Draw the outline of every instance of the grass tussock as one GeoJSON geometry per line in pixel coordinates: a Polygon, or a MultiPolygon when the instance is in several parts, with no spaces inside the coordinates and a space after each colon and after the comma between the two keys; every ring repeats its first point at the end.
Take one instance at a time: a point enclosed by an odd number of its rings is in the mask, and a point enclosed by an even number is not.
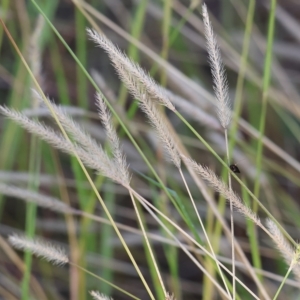
{"type": "MultiPolygon", "coordinates": [[[[29,155],[28,187],[24,188],[16,182],[0,182],[0,194],[7,199],[16,198],[24,201],[26,209],[26,235],[8,234],[9,247],[0,241],[0,247],[25,251],[25,271],[20,292],[22,299],[30,299],[31,253],[59,267],[69,263],[70,275],[62,268],[63,275],[60,279],[63,283],[70,278],[70,299],[121,299],[125,296],[135,299],[159,299],[166,300],[203,298],[208,299],[277,299],[280,294],[285,296],[299,289],[300,274],[299,257],[299,245],[285,228],[287,215],[292,215],[290,222],[296,225],[297,219],[291,212],[299,209],[281,183],[271,186],[280,176],[298,188],[299,184],[290,154],[276,151],[280,147],[267,141],[265,135],[267,95],[272,103],[272,112],[278,114],[293,133],[299,126],[272,101],[275,96],[269,89],[270,62],[275,14],[270,10],[269,34],[264,70],[263,100],[259,131],[255,130],[249,122],[258,111],[254,104],[248,104],[250,118],[246,123],[242,112],[230,101],[230,88],[220,52],[229,51],[225,63],[234,71],[235,65],[227,59],[237,55],[219,35],[214,33],[207,6],[203,4],[198,16],[195,1],[182,17],[182,24],[168,33],[172,18],[167,3],[164,10],[161,57],[166,59],[174,54],[170,45],[178,34],[193,36],[185,23],[193,20],[203,31],[201,38],[205,37],[208,62],[211,71],[213,96],[199,84],[190,80],[173,66],[165,62],[163,71],[156,65],[162,61],[147,48],[145,52],[155,59],[151,71],[147,72],[137,62],[136,46],[143,48],[137,41],[133,43],[126,54],[98,29],[91,16],[106,22],[106,18],[85,2],[74,4],[82,14],[77,16],[78,34],[87,33],[82,45],[78,44],[74,53],[54,27],[55,33],[76,61],[76,75],[78,79],[78,94],[84,94],[88,99],[88,81],[82,74],[86,75],[93,88],[95,114],[74,113],[74,107],[58,105],[44,94],[47,84],[39,42],[46,24],[54,26],[34,0],[34,6],[43,16],[38,21],[39,27],[32,33],[29,45],[30,55],[22,55],[17,44],[13,44],[31,77],[30,88],[27,92],[32,102],[24,110],[13,102],[0,105],[0,114],[35,136],[25,148],[29,155]],[[42,209],[64,215],[66,224],[63,242],[69,245],[69,254],[52,243],[36,237],[36,222],[42,209]],[[122,83],[117,93],[109,89],[105,76],[94,74],[95,81],[87,72],[86,51],[87,39],[103,50],[122,83]],[[240,153],[247,160],[257,151],[258,155],[253,173],[242,172],[237,176],[230,168],[233,154],[240,153]],[[266,255],[265,246],[271,254],[269,259],[274,259],[276,246],[288,267],[280,275],[262,264],[262,257],[266,255]],[[47,192],[41,192],[42,185],[38,176],[43,169],[57,172],[62,183],[47,188],[47,192]],[[289,165],[288,172],[270,156],[263,160],[263,145],[289,165]],[[277,207],[278,196],[286,199],[289,204],[282,210],[277,207]],[[65,180],[65,174],[73,174],[75,185],[71,188],[65,180]],[[180,95],[165,86],[167,76],[175,89],[182,91],[180,95]],[[96,232],[91,232],[91,222],[101,223],[96,232]],[[197,273],[197,280],[190,279],[185,268],[191,268],[190,274],[197,273]],[[70,156],[65,163],[55,149],[70,156]],[[94,27],[85,29],[83,16],[94,27]],[[46,151],[39,141],[44,141],[52,147],[46,151]],[[48,196],[49,189],[57,190],[58,196],[48,196]],[[101,259],[97,256],[94,265],[90,258],[101,252],[101,259]],[[201,279],[200,291],[192,288],[197,281],[197,288],[201,279]],[[101,293],[95,290],[99,281],[101,293]],[[189,94],[193,95],[191,100],[186,99],[189,94]],[[95,281],[86,280],[91,275],[95,281]]],[[[62,69],[59,63],[59,48],[50,49],[57,73],[59,94],[64,104],[69,101],[62,69]]],[[[241,58],[237,92],[242,96],[243,80],[250,80],[249,87],[256,82],[251,67],[247,71],[248,50],[241,58]]],[[[249,7],[244,46],[250,38],[253,10],[249,7]]],[[[173,8],[180,17],[183,4],[177,3],[173,8]]],[[[9,143],[12,134],[8,133],[2,140],[9,143]]],[[[44,291],[42,287],[37,294],[43,299],[44,291]]],[[[16,139],[24,140],[14,128],[16,139]]],[[[140,6],[137,15],[147,8],[140,6]]],[[[138,31],[131,34],[138,38],[138,31]]],[[[20,165],[25,166],[22,158],[20,165]]]]}

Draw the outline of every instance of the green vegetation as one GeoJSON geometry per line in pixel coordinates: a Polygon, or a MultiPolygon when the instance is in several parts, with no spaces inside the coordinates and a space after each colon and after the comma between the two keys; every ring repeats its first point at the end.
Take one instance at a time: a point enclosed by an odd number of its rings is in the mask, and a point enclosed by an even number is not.
{"type": "Polygon", "coordinates": [[[11,2],[3,0],[0,5],[1,24],[0,29],[0,93],[3,100],[0,105],[0,218],[2,263],[1,272],[8,282],[0,282],[0,298],[9,299],[131,299],[282,299],[299,294],[300,269],[297,231],[300,211],[297,197],[300,186],[299,140],[298,61],[287,40],[297,42],[300,25],[291,11],[287,12],[273,0],[266,6],[257,6],[255,1],[230,0],[207,2],[207,8],[198,1],[192,1],[188,7],[178,1],[103,1],[77,1],[68,2],[35,0],[11,2]],[[242,173],[235,173],[229,167],[234,163],[242,173]],[[285,53],[280,52],[280,47],[286,47],[285,53]]]}

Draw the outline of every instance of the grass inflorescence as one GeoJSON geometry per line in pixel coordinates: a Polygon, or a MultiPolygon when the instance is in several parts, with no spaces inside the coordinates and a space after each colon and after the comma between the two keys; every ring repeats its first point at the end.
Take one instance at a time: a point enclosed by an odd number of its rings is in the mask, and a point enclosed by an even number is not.
{"type": "MultiPolygon", "coordinates": [[[[0,188],[3,225],[8,219],[3,209],[22,206],[22,201],[26,204],[24,233],[10,227],[7,241],[0,239],[0,245],[11,263],[17,266],[23,276],[14,278],[22,283],[19,293],[22,299],[47,299],[69,286],[69,299],[122,299],[126,297],[137,299],[275,299],[298,293],[300,276],[299,259],[300,247],[291,228],[300,226],[297,216],[299,210],[294,198],[299,187],[298,173],[300,169],[296,160],[287,149],[268,138],[268,111],[287,127],[291,136],[297,132],[298,104],[285,98],[298,94],[292,83],[286,85],[282,94],[271,82],[271,67],[279,72],[278,79],[284,81],[286,75],[277,61],[272,62],[276,1],[272,1],[269,13],[268,38],[261,88],[256,64],[246,66],[251,57],[249,40],[253,22],[254,3],[250,1],[241,61],[233,40],[223,38],[219,24],[210,11],[211,3],[201,5],[194,0],[188,8],[179,2],[164,1],[160,8],[155,2],[140,1],[136,10],[131,36],[124,30],[130,7],[119,3],[123,11],[112,11],[119,17],[124,13],[120,27],[85,1],[73,1],[76,11],[76,44],[74,52],[50,18],[55,6],[44,7],[32,0],[33,8],[40,13],[35,30],[31,30],[28,22],[23,18],[22,36],[29,44],[23,50],[14,38],[15,28],[2,22],[3,29],[25,70],[18,66],[10,100],[0,105],[0,112],[9,126],[3,128],[0,153],[3,157],[0,188]],[[210,83],[207,88],[186,75],[171,59],[189,61],[186,54],[179,56],[182,41],[198,42],[211,72],[199,72],[188,62],[185,71],[192,76],[196,75],[210,83]],[[151,41],[142,30],[146,11],[163,20],[161,57],[151,50],[151,41]],[[52,100],[43,54],[48,50],[53,61],[52,68],[55,79],[63,77],[52,100]],[[74,60],[74,78],[66,67],[55,37],[49,35],[47,24],[74,60]],[[100,28],[95,20],[102,22],[129,41],[131,57],[124,52],[110,31],[100,28]],[[39,257],[54,265],[51,290],[42,286],[51,273],[31,255],[39,257]],[[75,79],[76,101],[83,107],[80,112],[74,108],[67,85],[75,79]],[[262,102],[242,104],[243,90],[257,97],[262,89],[262,102]],[[262,264],[264,257],[277,263],[282,258],[284,266],[279,269],[262,264]],[[232,75],[233,71],[238,74],[236,97],[232,97],[232,75]],[[142,67],[143,52],[152,59],[150,68],[142,67]],[[122,85],[113,89],[109,79],[118,77],[122,85]],[[24,262],[11,253],[16,250],[25,251],[24,262]],[[46,219],[54,217],[55,225],[47,227],[46,219]],[[90,45],[97,57],[87,56],[90,45]],[[56,45],[50,49],[43,48],[48,42],[56,45]],[[16,155],[22,144],[24,156],[16,155]],[[13,173],[6,171],[14,167],[21,168],[13,173]],[[262,151],[265,146],[272,155],[267,155],[262,151]],[[100,62],[105,66],[100,72],[97,67],[100,62]],[[56,288],[56,275],[61,281],[56,288]],[[132,37],[139,37],[147,46],[132,37]],[[231,169],[238,165],[239,173],[231,169]],[[36,273],[42,280],[36,281],[36,273]],[[26,81],[25,72],[31,80],[26,81]],[[27,173],[19,171],[29,168],[27,173]],[[22,106],[16,99],[22,99],[22,106]],[[89,64],[94,68],[90,73],[89,64]]],[[[228,17],[235,13],[224,7],[224,31],[233,29],[228,17]]],[[[278,17],[284,25],[288,18],[280,9],[278,17]]],[[[8,284],[0,293],[10,296],[11,292],[8,284]]],[[[245,12],[242,0],[233,5],[245,12]]],[[[0,11],[7,12],[8,4],[4,1],[0,11]]],[[[262,38],[256,27],[255,37],[262,38]]]]}

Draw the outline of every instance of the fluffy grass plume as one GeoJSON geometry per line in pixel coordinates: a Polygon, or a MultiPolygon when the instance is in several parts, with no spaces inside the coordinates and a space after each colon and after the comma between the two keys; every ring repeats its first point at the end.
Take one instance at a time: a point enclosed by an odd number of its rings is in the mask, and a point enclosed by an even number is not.
{"type": "Polygon", "coordinates": [[[39,257],[41,257],[55,265],[63,265],[69,262],[69,260],[64,250],[61,248],[39,239],[31,239],[24,236],[14,235],[9,235],[8,239],[11,245],[15,248],[19,250],[24,250],[29,251],[39,257]]]}
{"type": "Polygon", "coordinates": [[[205,31],[205,35],[207,43],[207,48],[213,81],[213,86],[215,94],[217,101],[216,105],[219,119],[221,124],[224,129],[228,129],[227,128],[231,120],[231,111],[230,102],[228,94],[228,86],[227,79],[224,67],[222,61],[221,57],[220,50],[216,41],[211,24],[209,18],[206,5],[204,3],[202,9],[203,19],[205,31]]]}
{"type": "Polygon", "coordinates": [[[98,34],[95,30],[87,29],[87,32],[91,40],[92,40],[98,45],[106,51],[109,56],[119,75],[122,80],[126,79],[126,74],[130,74],[138,82],[142,85],[150,96],[161,104],[169,108],[170,110],[175,111],[175,107],[174,106],[169,99],[163,88],[158,85],[142,68],[130,59],[116,46],[108,39],[102,34],[98,34]]]}
{"type": "Polygon", "coordinates": [[[209,185],[213,187],[213,189],[221,194],[225,198],[230,201],[231,200],[235,208],[246,217],[253,221],[257,225],[261,227],[262,223],[256,214],[242,202],[239,196],[235,193],[223,182],[222,182],[212,170],[197,163],[191,159],[183,156],[184,161],[192,167],[209,185]]]}
{"type": "Polygon", "coordinates": [[[272,238],[276,246],[284,258],[286,262],[292,269],[292,271],[295,275],[298,281],[300,282],[300,262],[299,247],[298,245],[298,249],[293,248],[283,235],[278,227],[271,219],[267,219],[266,223],[269,230],[272,235],[272,238]]]}
{"type": "Polygon", "coordinates": [[[113,300],[113,299],[105,295],[100,293],[97,291],[90,291],[90,295],[92,296],[94,300],[113,300]]]}
{"type": "Polygon", "coordinates": [[[97,92],[96,99],[96,103],[98,107],[98,113],[101,120],[106,130],[106,134],[109,141],[110,147],[111,147],[114,159],[114,164],[116,164],[118,169],[118,173],[120,178],[120,182],[123,182],[123,185],[130,185],[130,176],[128,171],[128,167],[125,156],[122,150],[115,128],[112,123],[111,116],[103,99],[101,95],[97,92]]]}
{"type": "Polygon", "coordinates": [[[79,125],[72,121],[72,119],[65,114],[61,109],[53,104],[51,104],[65,128],[72,136],[75,140],[75,143],[71,143],[67,140],[61,134],[56,132],[51,128],[37,121],[29,119],[24,114],[0,105],[0,112],[4,115],[13,120],[31,133],[35,134],[51,145],[68,154],[74,155],[74,150],[82,161],[84,165],[95,170],[99,173],[119,183],[124,184],[123,178],[120,174],[119,168],[108,156],[104,151],[101,146],[96,143],[92,138],[81,129],[79,125]]]}

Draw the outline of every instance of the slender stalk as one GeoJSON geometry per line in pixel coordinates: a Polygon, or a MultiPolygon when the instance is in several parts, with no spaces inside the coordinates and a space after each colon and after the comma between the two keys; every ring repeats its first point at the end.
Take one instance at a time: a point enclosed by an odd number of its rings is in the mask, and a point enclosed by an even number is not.
{"type": "MultiPolygon", "coordinates": [[[[172,6],[172,1],[170,0],[166,0],[162,2],[164,3],[164,5],[162,23],[163,21],[162,27],[163,41],[162,46],[161,57],[167,61],[168,59],[168,55],[170,44],[170,34],[169,34],[171,22],[172,6]]],[[[161,85],[165,87],[167,80],[166,74],[166,70],[162,69],[161,81],[161,85]]]]}
{"type": "Polygon", "coordinates": [[[267,215],[271,220],[275,222],[278,227],[280,228],[283,233],[290,241],[292,243],[296,246],[297,246],[297,244],[293,239],[286,231],[270,213],[267,209],[251,191],[235,173],[231,172],[229,167],[227,164],[215,151],[206,141],[190,124],[177,110],[175,113],[186,125],[193,133],[204,145],[217,159],[231,174],[236,180],[247,192],[259,205],[261,208],[267,215]]]}
{"type": "MultiPolygon", "coordinates": [[[[86,26],[86,20],[84,16],[80,11],[81,10],[75,9],[75,31],[76,29],[75,51],[78,58],[85,67],[87,64],[87,40],[85,35],[84,30],[86,26]]],[[[88,109],[88,101],[86,101],[88,96],[88,92],[87,79],[81,69],[77,64],[76,66],[76,96],[77,104],[84,109],[88,109]]],[[[84,180],[84,176],[79,165],[73,156],[71,159],[71,164],[77,185],[77,191],[79,202],[80,207],[86,211],[88,203],[84,200],[89,197],[89,192],[81,188],[79,183],[84,180]]],[[[80,272],[80,277],[78,290],[79,290],[78,298],[82,300],[86,300],[86,277],[84,272],[80,272]]],[[[92,238],[92,234],[83,231],[80,233],[84,242],[82,242],[86,248],[93,249],[93,241],[96,237],[94,234],[94,239],[92,238]]],[[[81,258],[81,265],[85,266],[86,263],[84,254],[81,258]]]]}
{"type": "Polygon", "coordinates": [[[285,283],[285,282],[292,270],[292,266],[293,262],[291,262],[291,264],[287,272],[286,273],[286,274],[279,287],[273,299],[274,300],[276,300],[279,295],[280,292],[285,283]]]}
{"type": "MultiPolygon", "coordinates": [[[[233,288],[233,299],[237,298],[236,297],[236,292],[235,273],[235,257],[234,238],[235,238],[234,231],[234,227],[233,208],[233,204],[231,199],[229,199],[230,205],[230,214],[231,232],[232,258],[232,270],[233,276],[232,280],[233,288]]],[[[230,157],[228,141],[228,134],[227,129],[224,129],[225,140],[226,146],[226,153],[227,157],[228,165],[230,165],[230,157]]],[[[231,176],[231,172],[228,172],[228,181],[229,189],[232,190],[231,176]]]]}
{"type": "MultiPolygon", "coordinates": [[[[30,150],[29,171],[31,174],[28,189],[33,190],[37,190],[39,185],[39,176],[38,176],[40,169],[40,142],[36,136],[31,136],[30,147],[29,152],[30,150]]],[[[25,231],[27,236],[32,238],[35,234],[37,205],[34,203],[27,203],[26,208],[26,214],[25,231]]],[[[24,271],[21,287],[22,299],[29,299],[29,285],[31,272],[32,256],[31,252],[25,250],[25,263],[26,267],[24,271]]]]}
{"type": "MultiPolygon", "coordinates": [[[[162,217],[167,221],[186,237],[198,247],[207,255],[211,258],[214,259],[213,255],[208,251],[194,239],[183,229],[165,215],[162,213],[154,206],[144,198],[136,192],[133,189],[133,192],[140,201],[145,204],[143,206],[148,210],[146,207],[148,207],[162,217]]],[[[237,278],[236,279],[240,285],[244,287],[255,299],[259,299],[242,281],[237,278]]],[[[232,272],[228,269],[221,263],[219,262],[220,267],[222,267],[228,274],[232,276],[232,272]]],[[[151,214],[162,227],[165,228],[165,225],[158,219],[156,217],[152,212],[151,214]]],[[[184,247],[184,245],[179,244],[180,247],[184,247]]],[[[173,233],[169,234],[173,237],[173,233]]],[[[175,238],[177,241],[176,237],[175,238]]]]}
{"type": "Polygon", "coordinates": [[[256,0],[250,0],[247,12],[247,16],[245,32],[243,43],[243,48],[242,53],[236,88],[236,92],[234,100],[234,113],[233,111],[235,117],[232,119],[229,136],[231,137],[229,142],[230,154],[234,147],[236,140],[235,138],[238,130],[238,121],[240,117],[242,109],[243,99],[242,100],[243,94],[243,88],[246,70],[250,43],[254,16],[256,0]]]}
{"type": "MultiPolygon", "coordinates": [[[[38,80],[42,83],[41,68],[41,45],[40,41],[44,25],[42,17],[38,19],[36,23],[36,27],[31,34],[28,47],[32,52],[28,55],[28,59],[33,73],[38,80]]],[[[29,190],[38,190],[39,186],[39,177],[41,162],[41,147],[40,140],[35,136],[31,136],[30,139],[29,156],[30,154],[29,163],[29,169],[30,177],[28,187],[29,190]]],[[[36,227],[37,209],[37,205],[34,203],[26,203],[26,211],[25,230],[26,234],[29,238],[33,238],[35,234],[36,227]]],[[[24,271],[21,288],[22,299],[27,299],[30,297],[29,293],[30,279],[32,264],[32,253],[29,251],[25,251],[25,261],[26,267],[24,271]]],[[[37,99],[33,97],[30,102],[30,107],[34,109],[38,106],[37,99]]],[[[31,92],[29,88],[26,92],[31,92]]],[[[32,87],[32,84],[29,86],[32,87]]]]}
{"type": "MultiPolygon", "coordinates": [[[[271,0],[270,12],[268,30],[268,37],[264,69],[263,86],[263,90],[261,110],[259,128],[259,137],[257,142],[256,167],[256,174],[254,184],[254,195],[259,198],[260,192],[260,179],[262,168],[263,143],[262,141],[265,131],[265,126],[267,110],[268,98],[269,88],[271,79],[272,61],[273,45],[275,26],[275,16],[276,4],[277,0],[271,0]]],[[[261,259],[260,255],[253,256],[254,260],[254,264],[257,268],[261,268],[261,259]]],[[[257,213],[258,207],[258,203],[254,201],[253,206],[253,211],[257,213]]],[[[254,237],[257,237],[257,232],[254,228],[254,237]]]]}
{"type": "Polygon", "coordinates": [[[208,244],[211,251],[212,255],[213,256],[218,269],[222,280],[223,282],[229,297],[231,297],[231,295],[228,289],[223,273],[220,268],[219,263],[219,262],[217,259],[209,238],[207,235],[207,233],[201,218],[200,216],[194,200],[192,196],[189,188],[186,181],[181,168],[179,168],[179,171],[183,181],[186,188],[195,211],[201,227],[202,229],[208,244]]]}
{"type": "Polygon", "coordinates": [[[140,214],[137,207],[134,197],[131,191],[131,190],[128,189],[131,197],[135,212],[139,222],[139,224],[143,233],[150,255],[152,259],[152,262],[156,271],[158,277],[162,288],[164,293],[165,297],[167,296],[167,292],[162,279],[159,269],[157,265],[156,260],[155,258],[148,239],[146,231],[145,231],[143,223],[141,219],[140,214]]]}
{"type": "Polygon", "coordinates": [[[271,0],[270,12],[268,30],[268,36],[266,54],[265,62],[264,67],[263,88],[262,103],[260,118],[259,131],[259,135],[257,148],[256,163],[256,178],[254,186],[254,193],[257,198],[259,196],[260,188],[260,181],[262,158],[263,145],[262,141],[265,131],[266,111],[267,113],[268,96],[271,78],[272,63],[273,47],[275,27],[275,16],[277,0],[271,0]]]}
{"type": "MultiPolygon", "coordinates": [[[[77,239],[76,230],[76,226],[75,219],[73,214],[65,213],[64,215],[67,228],[68,237],[70,253],[70,260],[76,263],[79,263],[81,257],[83,256],[77,239]]],[[[62,184],[58,187],[62,199],[65,204],[70,207],[70,199],[67,188],[67,185],[63,176],[63,170],[58,158],[55,152],[55,155],[52,150],[53,158],[54,163],[49,161],[47,164],[48,168],[53,172],[53,169],[57,170],[60,178],[62,178],[62,184]]],[[[80,271],[73,266],[71,266],[69,271],[70,277],[70,284],[69,282],[70,290],[70,298],[73,300],[81,300],[79,296],[79,281],[81,280],[80,275],[80,271]]]]}
{"type": "MultiPolygon", "coordinates": [[[[87,47],[85,32],[84,30],[86,26],[86,21],[84,17],[81,12],[77,9],[75,13],[76,39],[76,54],[78,58],[84,66],[86,66],[87,56],[87,47]]],[[[77,66],[76,71],[76,77],[77,99],[77,103],[81,105],[79,106],[86,109],[88,108],[88,102],[86,99],[88,94],[87,89],[87,79],[79,66],[77,66]]]]}
{"type": "MultiPolygon", "coordinates": [[[[148,205],[145,204],[145,200],[145,199],[135,192],[134,193],[137,197],[137,198],[141,200],[140,202],[143,206],[152,216],[169,235],[173,237],[173,238],[178,244],[181,248],[190,258],[195,264],[204,274],[210,278],[210,279],[218,289],[227,299],[231,299],[231,297],[227,295],[225,291],[223,289],[218,283],[205,269],[195,258],[186,248],[176,237],[159,219],[148,206],[148,205]]],[[[153,209],[155,207],[151,205],[153,209]]],[[[150,202],[146,202],[148,204],[150,202]]]]}
{"type": "MultiPolygon", "coordinates": [[[[3,0],[2,2],[1,0],[1,5],[2,17],[5,18],[7,17],[7,14],[9,10],[8,10],[10,2],[9,0],[3,0]]],[[[0,30],[0,49],[2,49],[3,34],[3,30],[1,28],[0,30]]]]}
{"type": "MultiPolygon", "coordinates": [[[[141,34],[143,31],[145,20],[145,16],[148,3],[148,0],[141,0],[137,5],[136,11],[133,17],[131,25],[131,28],[130,35],[136,39],[140,39],[141,34]]],[[[128,49],[126,52],[134,61],[139,62],[139,49],[133,43],[129,43],[128,49]]],[[[125,101],[128,94],[128,92],[124,84],[122,84],[119,90],[118,94],[118,104],[123,107],[125,106],[125,101]]],[[[136,102],[132,102],[128,110],[127,115],[128,119],[132,119],[135,114],[137,107],[138,107],[136,102]]],[[[123,133],[123,131],[122,130],[120,133],[119,131],[120,137],[123,133]]]]}
{"type": "Polygon", "coordinates": [[[119,291],[132,298],[137,300],[141,300],[141,299],[137,297],[123,289],[115,285],[101,277],[78,265],[72,262],[69,262],[70,265],[72,265],[88,274],[102,281],[111,286],[119,291]]]}

